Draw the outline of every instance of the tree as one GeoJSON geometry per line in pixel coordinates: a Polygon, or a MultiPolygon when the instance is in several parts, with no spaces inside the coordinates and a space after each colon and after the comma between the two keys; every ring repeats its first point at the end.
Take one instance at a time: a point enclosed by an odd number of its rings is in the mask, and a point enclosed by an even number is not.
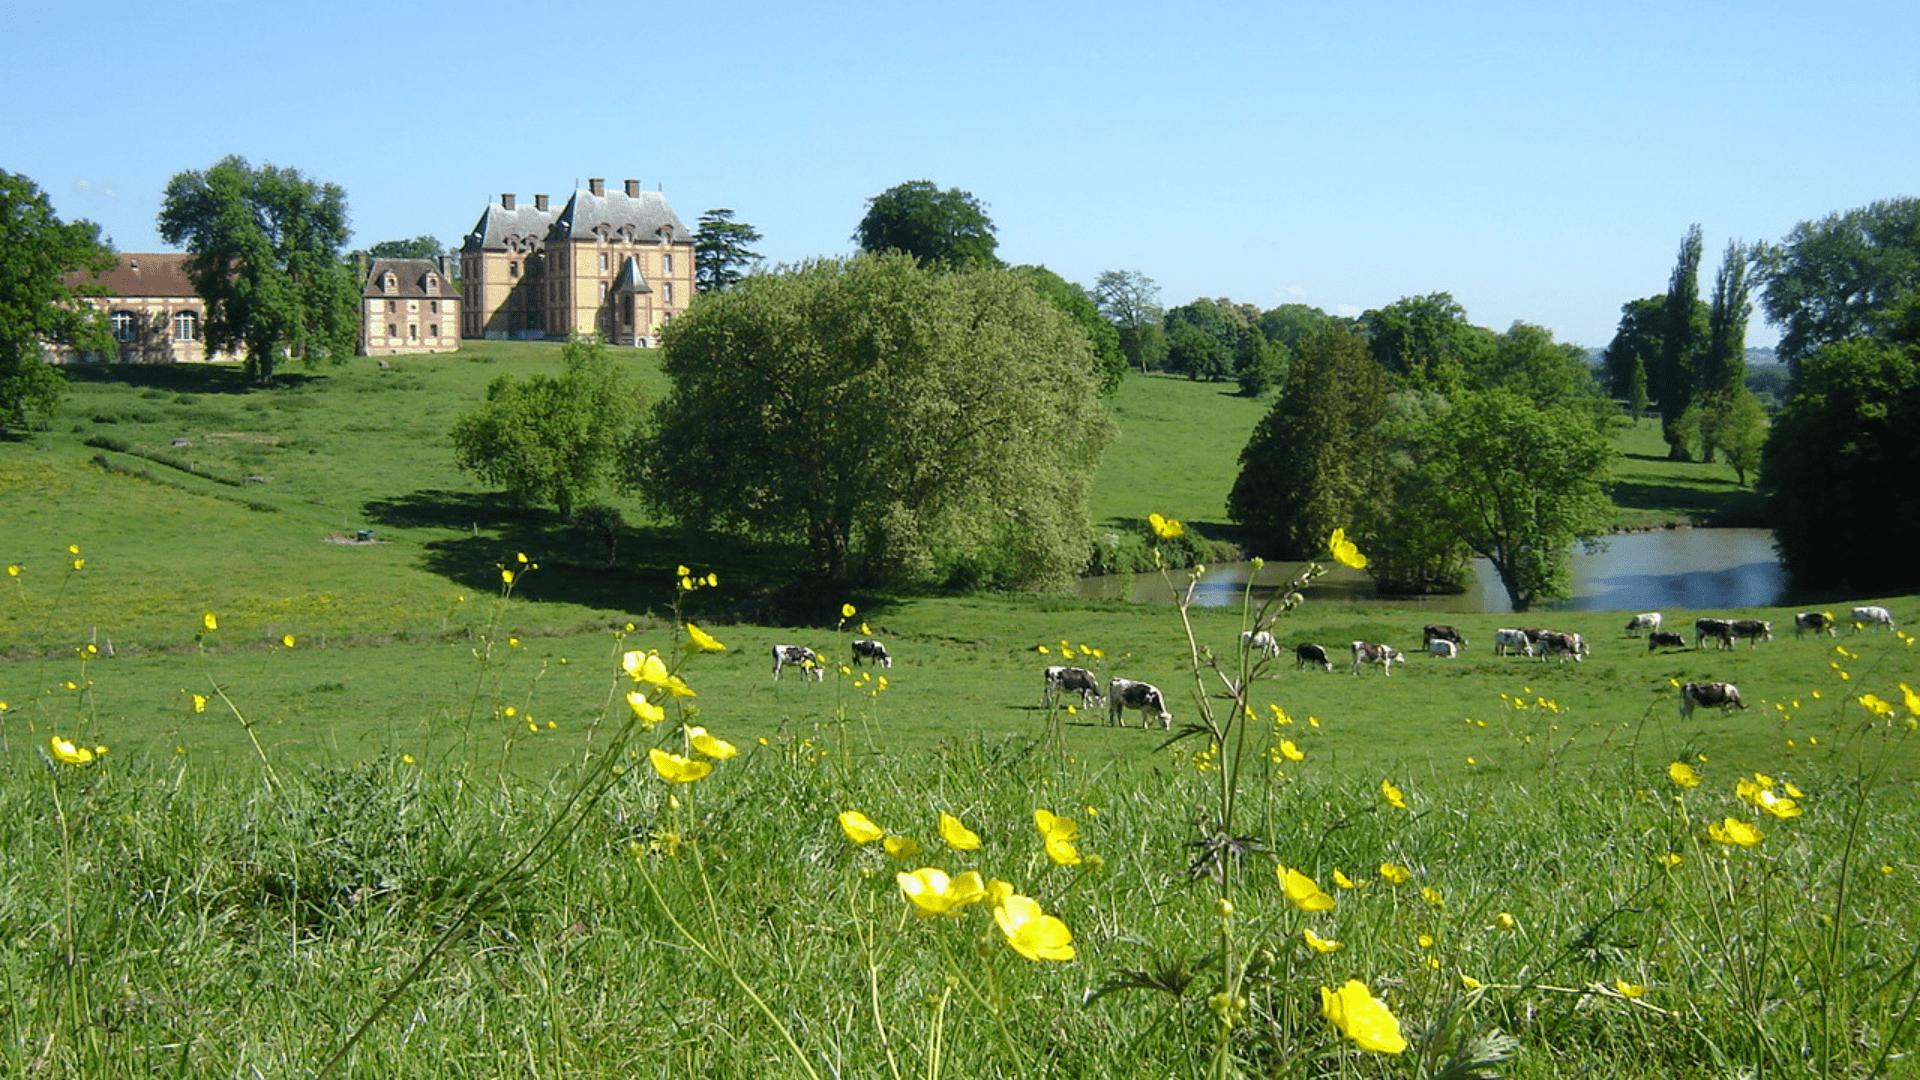
{"type": "Polygon", "coordinates": [[[1505,387],[1542,406],[1564,405],[1599,414],[1609,409],[1598,389],[1583,349],[1571,344],[1554,342],[1551,330],[1517,320],[1506,333],[1495,337],[1485,377],[1473,381],[1474,388],[1505,387]]]}
{"type": "Polygon", "coordinates": [[[1449,293],[1440,292],[1421,297],[1409,297],[1361,315],[1361,325],[1375,359],[1388,371],[1404,378],[1411,387],[1449,393],[1469,383],[1471,369],[1477,374],[1485,348],[1485,337],[1467,321],[1465,310],[1449,293]]]}
{"type": "Polygon", "coordinates": [[[1730,241],[1717,274],[1709,313],[1708,334],[1697,382],[1700,392],[1708,394],[1725,394],[1744,382],[1746,365],[1745,342],[1748,319],[1751,311],[1747,273],[1750,250],[1738,241],[1730,241]]]}
{"type": "Polygon", "coordinates": [[[1695,223],[1683,239],[1662,308],[1662,324],[1659,350],[1654,364],[1648,368],[1648,385],[1662,412],[1663,437],[1669,446],[1669,460],[1691,460],[1684,432],[1678,423],[1693,400],[1700,354],[1707,335],[1696,314],[1700,307],[1697,276],[1702,249],[1701,228],[1695,223]]]}
{"type": "Polygon", "coordinates": [[[1284,345],[1270,341],[1255,327],[1241,333],[1234,353],[1234,366],[1235,378],[1243,396],[1257,398],[1284,384],[1288,370],[1288,350],[1284,345]]]}
{"type": "Polygon", "coordinates": [[[1044,266],[1020,266],[1012,269],[1039,294],[1076,324],[1086,334],[1093,358],[1093,373],[1102,395],[1110,395],[1118,389],[1127,369],[1128,361],[1121,351],[1119,330],[1100,314],[1092,297],[1083,287],[1067,281],[1044,266]]]}
{"type": "Polygon", "coordinates": [[[1651,403],[1652,381],[1649,372],[1656,366],[1664,320],[1665,295],[1630,301],[1622,306],[1621,317],[1614,337],[1603,353],[1602,366],[1607,394],[1610,398],[1633,400],[1636,380],[1651,403]]]}
{"type": "Polygon", "coordinates": [[[1168,346],[1166,369],[1195,380],[1222,381],[1230,377],[1234,369],[1234,358],[1247,327],[1234,306],[1201,298],[1167,311],[1164,317],[1168,346]]]}
{"type": "Polygon", "coordinates": [[[1699,395],[1683,421],[1683,427],[1697,434],[1708,462],[1715,461],[1716,452],[1724,452],[1741,486],[1746,486],[1748,474],[1757,472],[1768,431],[1766,412],[1756,396],[1742,383],[1729,388],[1699,395]]]}
{"type": "Polygon", "coordinates": [[[1570,548],[1574,540],[1593,541],[1608,529],[1615,508],[1605,492],[1613,450],[1591,411],[1564,405],[1543,407],[1506,388],[1461,393],[1433,422],[1424,478],[1425,507],[1448,526],[1463,544],[1493,563],[1515,611],[1526,611],[1538,600],[1571,595],[1570,548]]]}
{"type": "Polygon", "coordinates": [[[344,358],[352,354],[359,330],[359,287],[342,255],[349,232],[345,193],[337,185],[316,183],[294,170],[265,165],[256,170],[242,157],[228,156],[204,172],[177,173],[168,183],[157,225],[161,238],[191,253],[188,274],[207,308],[204,329],[208,350],[244,351],[246,372],[261,382],[270,382],[281,356],[344,358]]]}
{"type": "Polygon", "coordinates": [[[1255,429],[1239,457],[1241,468],[1228,497],[1229,516],[1249,530],[1253,550],[1273,558],[1308,558],[1324,551],[1326,539],[1334,528],[1352,528],[1361,507],[1377,491],[1372,435],[1386,415],[1390,380],[1357,335],[1336,324],[1300,342],[1285,389],[1255,429]]]}
{"type": "Polygon", "coordinates": [[[696,291],[702,293],[718,291],[736,285],[743,275],[742,271],[758,263],[760,255],[748,246],[761,240],[763,236],[749,224],[733,221],[734,211],[726,208],[710,209],[700,217],[694,237],[696,261],[696,291]]]}
{"type": "Polygon", "coordinates": [[[1920,287],[1920,197],[1887,199],[1810,223],[1799,223],[1780,244],[1759,245],[1756,272],[1768,321],[1783,328],[1777,355],[1796,373],[1801,362],[1826,345],[1870,332],[1873,313],[1888,307],[1903,293],[1920,287]]]}
{"type": "Polygon", "coordinates": [[[63,223],[43,194],[29,178],[0,170],[0,429],[26,426],[35,416],[46,417],[55,409],[66,382],[58,370],[43,360],[46,344],[64,345],[78,352],[113,356],[114,342],[103,312],[83,302],[82,297],[102,291],[97,287],[68,285],[65,276],[82,272],[95,276],[111,271],[118,261],[100,237],[98,225],[86,220],[63,223]]]}
{"type": "Polygon", "coordinates": [[[528,505],[552,504],[564,520],[573,520],[574,510],[608,475],[627,443],[638,411],[638,400],[606,347],[595,338],[575,336],[562,349],[563,374],[557,377],[537,375],[520,382],[504,374],[488,384],[485,404],[457,419],[452,432],[456,464],[528,505]]]}
{"type": "Polygon", "coordinates": [[[777,273],[755,275],[689,309],[664,332],[662,367],[672,389],[652,410],[652,430],[627,466],[627,479],[656,510],[692,528],[728,530],[803,545],[824,578],[1031,588],[1060,588],[1083,568],[1088,552],[1087,493],[1094,467],[1112,431],[1098,394],[1086,335],[1012,271],[987,266],[946,271],[895,253],[813,262],[777,273]]]}
{"type": "Polygon", "coordinates": [[[981,203],[972,194],[956,189],[939,190],[932,182],[923,180],[900,184],[868,200],[868,208],[853,237],[863,252],[902,251],[925,263],[951,269],[1001,265],[994,253],[997,243],[994,226],[981,203]]]}
{"type": "Polygon", "coordinates": [[[376,243],[367,251],[371,258],[410,259],[438,258],[451,250],[431,235],[422,234],[408,240],[392,240],[376,243]]]}
{"type": "Polygon", "coordinates": [[[1445,397],[1433,392],[1399,390],[1388,396],[1386,417],[1365,444],[1374,451],[1372,494],[1359,502],[1349,534],[1359,538],[1368,556],[1367,572],[1382,593],[1415,595],[1462,592],[1471,574],[1471,553],[1448,523],[1428,507],[1428,490],[1432,482],[1424,463],[1434,455],[1434,419],[1451,406],[1445,397]]]}
{"type": "Polygon", "coordinates": [[[1101,313],[1119,329],[1122,353],[1129,363],[1145,373],[1164,362],[1167,349],[1162,319],[1165,312],[1159,302],[1159,288],[1153,280],[1139,271],[1110,271],[1100,273],[1092,294],[1101,313]]]}

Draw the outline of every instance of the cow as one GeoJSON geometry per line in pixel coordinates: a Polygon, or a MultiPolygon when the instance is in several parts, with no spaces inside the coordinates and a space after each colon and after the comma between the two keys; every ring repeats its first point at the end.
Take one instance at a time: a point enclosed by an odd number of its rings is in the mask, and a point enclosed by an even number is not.
{"type": "Polygon", "coordinates": [[[1696,633],[1694,645],[1698,649],[1709,636],[1720,641],[1720,648],[1727,649],[1733,648],[1733,627],[1731,621],[1708,617],[1696,618],[1695,627],[1696,633]]]}
{"type": "Polygon", "coordinates": [[[1051,708],[1056,694],[1064,696],[1068,691],[1080,694],[1082,707],[1092,708],[1104,703],[1095,676],[1085,669],[1067,666],[1052,666],[1045,669],[1045,685],[1043,689],[1043,706],[1051,708]]]}
{"type": "Polygon", "coordinates": [[[1822,612],[1803,612],[1794,615],[1794,622],[1796,637],[1802,637],[1806,631],[1813,631],[1817,637],[1823,632],[1828,636],[1833,637],[1835,620],[1830,614],[1822,612]]]}
{"type": "Polygon", "coordinates": [[[1243,631],[1241,635],[1242,646],[1250,651],[1257,652],[1264,657],[1278,657],[1281,651],[1280,645],[1270,632],[1263,630],[1243,631]]]}
{"type": "Polygon", "coordinates": [[[1731,621],[1731,630],[1733,638],[1746,638],[1753,648],[1760,640],[1771,640],[1771,621],[1742,619],[1731,621]]]}
{"type": "Polygon", "coordinates": [[[1456,652],[1465,648],[1468,642],[1457,628],[1450,625],[1430,624],[1423,628],[1423,649],[1430,649],[1433,642],[1439,640],[1449,641],[1456,646],[1456,652]]]}
{"type": "Polygon", "coordinates": [[[1855,634],[1865,626],[1884,625],[1890,630],[1898,629],[1888,608],[1877,606],[1860,606],[1852,609],[1852,621],[1855,634]]]}
{"type": "Polygon", "coordinates": [[[1638,637],[1642,631],[1650,632],[1659,631],[1663,623],[1663,614],[1657,611],[1639,614],[1632,617],[1626,625],[1625,632],[1628,637],[1638,637]]]}
{"type": "Polygon", "coordinates": [[[883,668],[890,669],[892,664],[892,658],[883,643],[875,640],[862,639],[851,642],[852,664],[860,667],[862,660],[871,660],[883,668]]]}
{"type": "Polygon", "coordinates": [[[1524,630],[1510,628],[1504,628],[1495,630],[1495,655],[1507,655],[1509,650],[1516,650],[1522,655],[1533,655],[1534,649],[1533,641],[1524,630]]]}
{"type": "Polygon", "coordinates": [[[1687,644],[1683,635],[1675,632],[1655,631],[1648,635],[1648,648],[1650,652],[1659,647],[1686,648],[1687,644]]]}
{"type": "Polygon", "coordinates": [[[1300,670],[1309,665],[1318,665],[1328,672],[1333,672],[1334,666],[1323,646],[1310,643],[1302,643],[1295,647],[1296,670],[1300,670]]]}
{"type": "Polygon", "coordinates": [[[1575,633],[1548,632],[1541,633],[1538,643],[1539,653],[1543,659],[1549,656],[1558,656],[1563,664],[1569,656],[1578,663],[1590,652],[1589,648],[1582,635],[1575,633]]]}
{"type": "Polygon", "coordinates": [[[1125,710],[1130,708],[1141,712],[1143,729],[1149,726],[1151,721],[1157,720],[1163,729],[1170,729],[1171,713],[1167,710],[1161,690],[1149,683],[1115,677],[1109,683],[1109,723],[1126,727],[1125,710]]]}
{"type": "Polygon", "coordinates": [[[1455,658],[1458,654],[1459,646],[1453,641],[1443,638],[1437,638],[1429,641],[1427,647],[1429,654],[1437,658],[1444,658],[1448,659],[1455,658]]]}
{"type": "Polygon", "coordinates": [[[1682,719],[1688,719],[1696,705],[1709,708],[1718,707],[1724,712],[1746,708],[1740,697],[1739,689],[1732,684],[1723,682],[1689,682],[1682,687],[1680,714],[1682,719]]]}
{"type": "Polygon", "coordinates": [[[1363,663],[1381,665],[1384,675],[1390,676],[1392,663],[1405,661],[1404,655],[1389,645],[1354,641],[1351,645],[1352,657],[1351,674],[1358,676],[1363,663]]]}
{"type": "Polygon", "coordinates": [[[771,677],[778,679],[782,677],[784,666],[800,666],[816,682],[824,680],[825,667],[816,653],[811,649],[805,646],[782,644],[774,644],[772,648],[773,669],[771,677]]]}

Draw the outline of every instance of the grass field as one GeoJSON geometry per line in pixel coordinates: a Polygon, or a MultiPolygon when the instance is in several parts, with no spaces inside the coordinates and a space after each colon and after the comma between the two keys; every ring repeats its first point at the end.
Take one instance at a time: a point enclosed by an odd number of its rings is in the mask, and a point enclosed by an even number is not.
{"type": "MultiPolygon", "coordinates": [[[[760,550],[681,536],[615,495],[634,533],[610,571],[585,539],[517,514],[453,469],[444,432],[496,374],[538,370],[549,348],[483,345],[470,356],[349,365],[261,394],[218,368],[83,372],[54,431],[0,447],[0,483],[13,524],[0,546],[0,687],[0,830],[10,875],[0,886],[0,1074],[27,1076],[1487,1076],[1913,1076],[1920,980],[1920,698],[1920,650],[1889,631],[1794,639],[1787,611],[1713,612],[1774,619],[1780,635],[1756,648],[1650,653],[1613,612],[1542,616],[1594,643],[1581,664],[1489,655],[1496,615],[1454,617],[1473,645],[1455,662],[1416,656],[1390,676],[1239,667],[1243,614],[1040,597],[836,597],[796,625],[755,618],[764,590],[784,572],[760,550]],[[1041,667],[1063,661],[1161,685],[1175,717],[1170,734],[1040,705],[1041,667]],[[1053,931],[1016,904],[918,919],[894,875],[923,866],[1003,880],[1072,932],[1073,960],[1026,958],[1053,931]],[[621,657],[660,649],[695,691],[652,728],[636,722],[621,657]],[[1355,978],[1396,1017],[1409,1047],[1381,1053],[1377,1019],[1330,1024],[1319,995],[1355,978]],[[681,724],[700,724],[741,750],[685,785],[664,782],[647,751],[693,754],[681,724]],[[1677,682],[1735,681],[1750,708],[1678,717],[1677,682]],[[829,656],[825,681],[768,678],[770,645],[794,640],[829,656]],[[890,671],[840,669],[861,623],[898,658],[890,671]],[[842,833],[847,809],[921,849],[898,857],[842,833]],[[1034,831],[1042,808],[1076,823],[1077,864],[1034,831]],[[684,618],[713,631],[725,652],[680,652],[684,618]],[[942,841],[943,811],[979,833],[977,851],[942,841]],[[1333,904],[1284,889],[1280,866],[1304,871],[1333,904]],[[720,575],[716,588],[677,589],[679,562],[720,575]],[[1230,678],[1197,672],[1186,629],[1230,678]],[[1689,789],[1669,775],[1678,762],[1705,778],[1689,789]]],[[[1239,447],[1264,406],[1179,380],[1131,379],[1114,405],[1123,429],[1095,484],[1094,517],[1117,530],[1156,510],[1220,534],[1239,447]]],[[[1744,514],[1726,467],[1670,466],[1645,425],[1623,442],[1640,524],[1744,514]]],[[[1282,643],[1383,640],[1415,652],[1420,615],[1314,603],[1275,624],[1282,643]]],[[[1882,602],[1906,625],[1920,616],[1913,597],[1882,602]]],[[[644,353],[635,381],[660,389],[644,353]]]]}

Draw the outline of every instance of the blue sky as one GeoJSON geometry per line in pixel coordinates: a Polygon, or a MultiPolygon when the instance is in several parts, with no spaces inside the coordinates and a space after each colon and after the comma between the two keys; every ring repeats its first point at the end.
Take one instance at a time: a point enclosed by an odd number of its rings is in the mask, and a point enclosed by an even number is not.
{"type": "MultiPolygon", "coordinates": [[[[658,6],[466,3],[13,3],[0,22],[0,167],[33,178],[63,217],[98,221],[121,251],[165,250],[153,228],[167,179],[234,153],[344,187],[359,246],[426,233],[454,243],[500,193],[565,195],[594,176],[662,189],[690,228],[704,209],[727,206],[766,235],[759,250],[774,262],[845,253],[869,196],[919,178],[970,191],[988,205],[1007,262],[1043,264],[1086,285],[1105,269],[1138,269],[1159,282],[1166,304],[1219,295],[1265,308],[1292,301],[1350,314],[1430,291],[1451,291],[1477,325],[1544,324],[1562,340],[1605,346],[1626,300],[1663,292],[1682,234],[1697,221],[1706,233],[1703,295],[1728,239],[1779,240],[1798,222],[1920,190],[1920,6],[1906,0],[1709,3],[1219,3],[1189,10],[1147,2],[803,5],[740,0],[661,17],[658,6]]],[[[1778,335],[1756,312],[1749,343],[1770,345],[1778,335]]]]}

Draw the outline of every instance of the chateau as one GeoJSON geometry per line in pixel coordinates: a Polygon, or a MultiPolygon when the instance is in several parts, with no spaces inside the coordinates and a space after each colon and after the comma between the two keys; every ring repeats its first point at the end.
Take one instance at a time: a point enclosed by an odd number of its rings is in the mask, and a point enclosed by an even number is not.
{"type": "Polygon", "coordinates": [[[421,258],[398,259],[382,258],[361,261],[362,307],[358,353],[371,356],[457,351],[461,341],[461,302],[454,290],[447,255],[437,259],[421,258]]]}

